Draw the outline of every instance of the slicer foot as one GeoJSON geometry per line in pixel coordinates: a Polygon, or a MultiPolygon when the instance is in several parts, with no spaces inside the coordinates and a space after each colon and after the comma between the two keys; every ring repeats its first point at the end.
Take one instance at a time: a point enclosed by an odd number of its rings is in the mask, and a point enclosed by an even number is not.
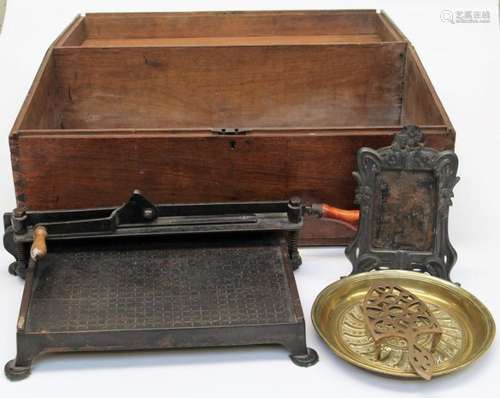
{"type": "Polygon", "coordinates": [[[23,279],[25,278],[26,270],[18,261],[14,261],[16,262],[11,263],[8,268],[8,272],[12,275],[21,277],[23,279]]]}
{"type": "Polygon", "coordinates": [[[295,365],[303,367],[307,367],[315,365],[319,360],[319,357],[317,353],[314,349],[307,347],[307,354],[291,355],[290,356],[290,357],[292,361],[295,365]]]}
{"type": "Polygon", "coordinates": [[[8,361],[4,368],[4,371],[7,378],[12,381],[17,381],[22,380],[28,377],[31,373],[31,366],[18,366],[16,365],[16,361],[15,359],[8,361]]]}
{"type": "Polygon", "coordinates": [[[299,253],[297,251],[297,253],[291,256],[290,260],[292,267],[292,268],[294,271],[298,269],[302,263],[302,259],[299,253]]]}
{"type": "Polygon", "coordinates": [[[8,270],[9,274],[16,276],[17,276],[17,270],[16,272],[17,266],[17,262],[14,262],[9,265],[8,270]]]}

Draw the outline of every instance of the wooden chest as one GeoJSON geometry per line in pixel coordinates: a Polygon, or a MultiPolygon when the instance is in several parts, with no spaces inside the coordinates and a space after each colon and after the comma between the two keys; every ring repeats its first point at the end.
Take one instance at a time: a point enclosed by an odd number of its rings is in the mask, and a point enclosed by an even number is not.
{"type": "MultiPolygon", "coordinates": [[[[154,13],[138,14],[90,14],[76,19],[49,49],[10,135],[12,163],[18,205],[33,210],[43,210],[115,206],[125,201],[135,188],[156,203],[183,203],[229,201],[279,200],[298,194],[307,202],[328,202],[340,207],[353,208],[355,155],[361,146],[380,147],[390,144],[393,133],[406,124],[416,124],[426,133],[427,143],[438,149],[453,149],[454,131],[411,44],[385,15],[374,11],[275,11],[267,12],[154,13]]],[[[346,244],[353,233],[341,224],[315,220],[307,220],[302,235],[302,244],[346,244]]]]}

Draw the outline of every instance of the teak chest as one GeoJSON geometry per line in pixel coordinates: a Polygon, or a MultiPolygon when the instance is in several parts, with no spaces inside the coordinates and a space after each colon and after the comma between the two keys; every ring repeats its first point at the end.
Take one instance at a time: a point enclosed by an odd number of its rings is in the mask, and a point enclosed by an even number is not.
{"type": "MultiPolygon", "coordinates": [[[[18,206],[34,211],[44,210],[117,206],[133,189],[139,189],[154,202],[163,203],[282,200],[298,194],[305,202],[326,202],[352,209],[355,185],[351,173],[355,168],[356,151],[362,146],[381,147],[390,144],[393,134],[409,123],[418,125],[427,136],[427,144],[438,149],[453,149],[454,130],[411,44],[382,12],[364,11],[322,11],[90,14],[77,18],[49,49],[10,135],[12,161],[18,206]]],[[[302,235],[302,244],[344,244],[351,240],[353,232],[341,224],[306,220],[302,235]]]]}

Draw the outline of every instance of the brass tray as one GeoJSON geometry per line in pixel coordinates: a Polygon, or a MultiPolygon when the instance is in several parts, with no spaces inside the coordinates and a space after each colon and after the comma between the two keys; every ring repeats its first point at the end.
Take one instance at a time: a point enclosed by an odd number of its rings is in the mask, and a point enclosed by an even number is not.
{"type": "MultiPolygon", "coordinates": [[[[460,369],[475,361],[490,347],[495,335],[495,323],[489,311],[479,300],[462,288],[454,284],[435,277],[410,271],[389,270],[363,273],[339,280],[325,288],[316,298],[312,311],[312,319],[315,329],[326,343],[338,356],[359,367],[382,374],[405,378],[418,378],[408,362],[406,343],[400,339],[390,339],[385,343],[386,352],[382,360],[376,359],[375,346],[372,338],[366,328],[360,306],[366,294],[374,282],[382,280],[397,284],[416,295],[427,304],[443,330],[443,334],[434,354],[437,363],[432,376],[444,375],[460,369]]],[[[422,336],[421,339],[430,339],[430,336],[422,336]]],[[[431,342],[421,341],[423,345],[431,342]]]]}

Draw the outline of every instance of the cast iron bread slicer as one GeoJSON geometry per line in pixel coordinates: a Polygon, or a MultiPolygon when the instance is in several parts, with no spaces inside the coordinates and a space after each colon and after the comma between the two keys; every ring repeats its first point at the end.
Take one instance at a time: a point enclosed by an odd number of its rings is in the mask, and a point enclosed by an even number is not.
{"type": "MultiPolygon", "coordinates": [[[[285,347],[296,365],[307,367],[318,362],[317,352],[306,346],[304,320],[293,272],[302,263],[298,248],[299,232],[303,223],[304,208],[299,198],[276,202],[221,203],[181,205],[155,205],[136,191],[126,203],[117,208],[105,208],[34,212],[18,209],[4,215],[4,246],[17,260],[8,267],[10,273],[26,279],[17,326],[17,356],[5,365],[6,376],[13,381],[29,377],[33,361],[44,353],[61,352],[132,350],[271,344],[279,344],[285,347]]],[[[348,223],[353,214],[325,206],[331,217],[348,223]]]]}
{"type": "Polygon", "coordinates": [[[117,208],[35,212],[17,210],[4,216],[5,229],[4,246],[17,260],[10,267],[11,273],[24,277],[25,284],[17,326],[17,356],[4,367],[7,377],[13,380],[23,379],[30,374],[33,360],[43,354],[62,352],[133,350],[273,344],[284,345],[295,365],[311,366],[319,360],[316,352],[306,346],[304,320],[293,272],[301,263],[297,245],[298,234],[303,222],[301,201],[297,199],[278,202],[229,203],[172,205],[155,205],[136,191],[127,203],[117,208]]]}

